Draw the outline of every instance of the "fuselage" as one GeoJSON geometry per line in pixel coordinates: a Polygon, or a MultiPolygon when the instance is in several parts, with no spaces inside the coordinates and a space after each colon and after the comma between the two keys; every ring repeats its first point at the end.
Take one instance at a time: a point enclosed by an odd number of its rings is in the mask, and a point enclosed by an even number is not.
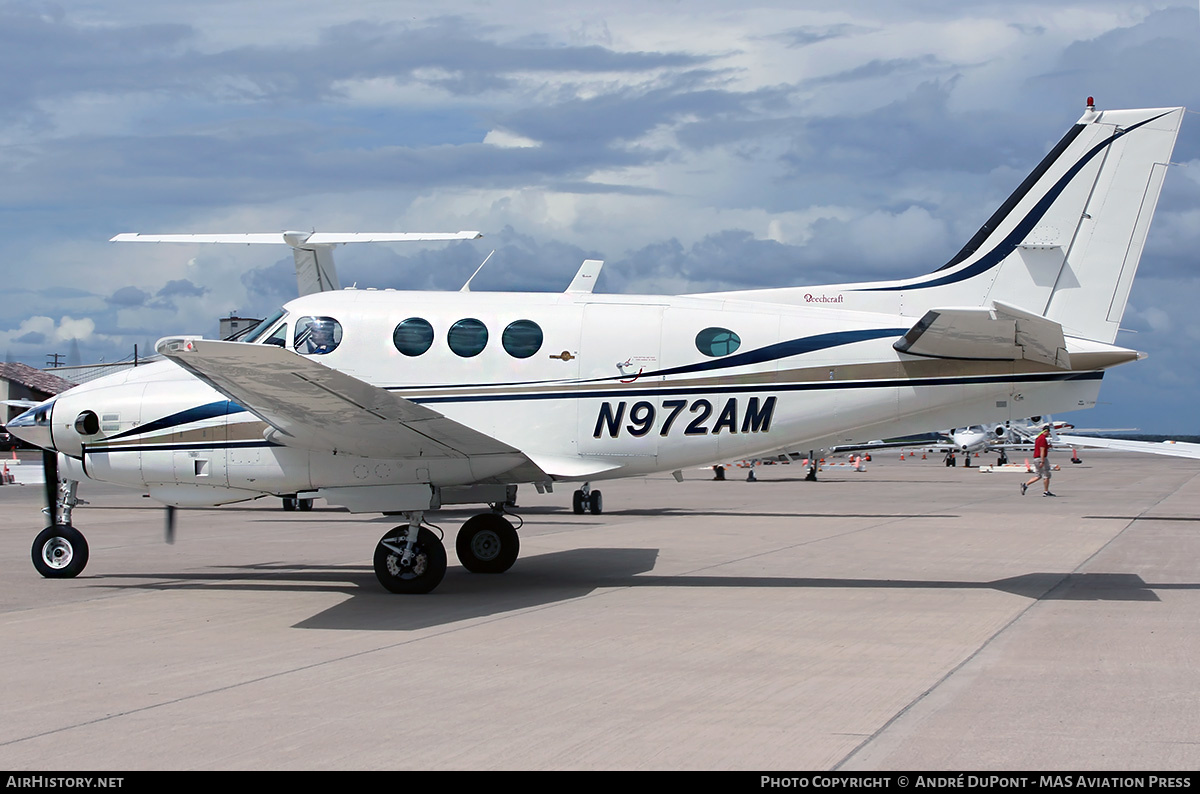
{"type": "MultiPolygon", "coordinates": [[[[602,479],[686,468],[795,448],[822,447],[864,438],[918,432],[957,418],[996,421],[1093,405],[1103,369],[1117,360],[1104,352],[1074,352],[1070,372],[1030,361],[947,360],[906,355],[892,348],[913,318],[840,309],[687,297],[513,293],[441,293],[351,289],[306,296],[288,303],[285,313],[258,331],[250,344],[277,344],[439,413],[519,449],[555,479],[602,479]],[[313,346],[318,329],[329,337],[313,346]]],[[[169,361],[159,361],[79,386],[13,422],[13,429],[34,443],[61,451],[85,476],[142,488],[170,504],[216,504],[265,494],[408,483],[452,486],[481,481],[529,481],[451,461],[407,462],[289,446],[262,419],[169,361]],[[99,430],[90,434],[80,422],[90,413],[99,430]]]]}

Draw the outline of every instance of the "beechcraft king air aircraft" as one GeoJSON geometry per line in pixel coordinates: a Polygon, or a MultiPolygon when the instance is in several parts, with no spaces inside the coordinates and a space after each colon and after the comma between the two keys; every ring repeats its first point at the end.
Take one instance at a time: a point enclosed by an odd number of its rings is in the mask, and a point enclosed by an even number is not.
{"type": "Polygon", "coordinates": [[[455,540],[459,561],[471,572],[504,572],[518,558],[519,536],[504,514],[519,484],[585,483],[575,502],[598,512],[599,495],[590,482],[678,469],[784,449],[823,448],[856,439],[912,434],[935,426],[1002,421],[1092,406],[1105,369],[1138,358],[1138,352],[1113,345],[1184,109],[1097,111],[1090,103],[1086,113],[950,262],[926,275],[905,280],[674,296],[474,292],[320,291],[294,299],[240,343],[169,336],[156,345],[167,360],[81,385],[31,409],[9,424],[9,431],[48,451],[48,482],[64,479],[31,555],[45,577],[75,577],[87,563],[87,543],[70,522],[74,482],[86,477],[138,488],[167,505],[217,505],[272,495],[312,492],[353,512],[403,514],[404,522],[382,536],[373,555],[377,578],[392,592],[425,593],[437,587],[448,564],[442,541],[424,522],[426,513],[450,504],[491,504],[463,525],[455,540]]]}

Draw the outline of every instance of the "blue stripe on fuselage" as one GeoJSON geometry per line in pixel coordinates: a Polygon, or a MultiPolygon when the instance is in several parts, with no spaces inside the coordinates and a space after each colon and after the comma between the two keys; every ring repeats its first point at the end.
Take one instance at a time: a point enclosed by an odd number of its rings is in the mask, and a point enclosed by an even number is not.
{"type": "Polygon", "coordinates": [[[1088,162],[1118,138],[1162,117],[1167,113],[1147,119],[1124,130],[1118,130],[1090,150],[1071,167],[1022,220],[998,245],[973,264],[953,273],[918,283],[910,282],[896,286],[868,288],[854,291],[897,291],[935,287],[962,281],[983,273],[999,264],[1006,258],[1022,243],[1069,184],[1088,162]]]}

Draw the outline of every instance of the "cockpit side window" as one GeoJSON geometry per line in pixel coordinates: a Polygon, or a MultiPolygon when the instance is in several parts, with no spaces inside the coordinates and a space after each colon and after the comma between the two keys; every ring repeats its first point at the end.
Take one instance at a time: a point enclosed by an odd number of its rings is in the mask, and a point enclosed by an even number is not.
{"type": "Polygon", "coordinates": [[[310,317],[299,318],[295,326],[294,345],[296,352],[309,355],[320,355],[330,353],[338,347],[342,339],[342,325],[333,318],[324,316],[310,317]]]}
{"type": "Polygon", "coordinates": [[[286,347],[287,334],[289,325],[285,322],[280,324],[269,336],[262,340],[261,344],[272,345],[280,347],[286,347]]]}
{"type": "Polygon", "coordinates": [[[267,331],[271,329],[280,318],[284,316],[285,312],[283,309],[279,309],[267,318],[263,320],[251,328],[240,341],[247,343],[253,343],[259,340],[267,331]]]}

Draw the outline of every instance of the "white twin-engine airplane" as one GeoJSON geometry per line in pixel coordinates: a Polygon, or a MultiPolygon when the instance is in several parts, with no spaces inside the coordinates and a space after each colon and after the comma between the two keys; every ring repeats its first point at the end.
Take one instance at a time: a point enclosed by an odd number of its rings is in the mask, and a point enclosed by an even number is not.
{"type": "Polygon", "coordinates": [[[467,520],[456,537],[460,563],[470,572],[505,572],[518,557],[518,534],[505,516],[520,483],[546,490],[561,481],[582,482],[574,507],[601,511],[594,481],[688,468],[790,448],[823,448],[857,439],[912,434],[935,426],[1002,421],[1093,406],[1105,369],[1140,357],[1114,343],[1184,109],[1097,111],[1090,101],[1086,113],[950,262],[925,276],[905,280],[671,296],[597,295],[584,288],[561,293],[427,292],[351,289],[303,294],[238,343],[169,336],[156,347],[168,359],[81,385],[31,409],[8,424],[10,431],[47,452],[48,483],[64,478],[31,551],[36,568],[46,577],[75,577],[87,564],[87,541],[70,523],[76,482],[84,477],[136,487],[169,506],[212,506],[270,495],[314,494],[354,512],[403,514],[405,520],[379,540],[373,562],[379,582],[393,593],[426,593],[439,585],[448,564],[442,541],[424,522],[426,513],[451,504],[490,503],[491,509],[467,520]]]}

